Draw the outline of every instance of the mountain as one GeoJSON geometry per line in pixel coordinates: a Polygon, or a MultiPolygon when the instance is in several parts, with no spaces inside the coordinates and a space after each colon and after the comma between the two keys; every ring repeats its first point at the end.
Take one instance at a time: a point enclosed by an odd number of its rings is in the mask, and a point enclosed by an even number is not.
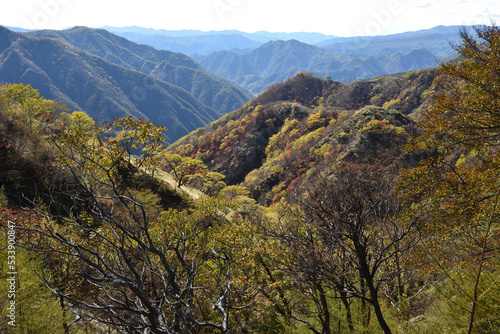
{"type": "Polygon", "coordinates": [[[33,30],[21,28],[15,27],[6,26],[6,28],[14,32],[28,32],[33,30]]]}
{"type": "Polygon", "coordinates": [[[227,51],[222,51],[196,59],[206,68],[216,74],[229,79],[248,89],[253,93],[258,94],[270,86],[286,79],[301,71],[312,72],[317,76],[324,77],[328,76],[334,80],[346,82],[374,77],[379,75],[416,70],[420,68],[429,68],[437,65],[434,55],[423,48],[419,48],[406,53],[399,52],[390,54],[385,54],[378,57],[349,55],[339,52],[332,52],[316,46],[311,45],[294,40],[288,41],[271,41],[242,55],[227,51]]]}
{"type": "Polygon", "coordinates": [[[218,77],[207,71],[199,64],[187,56],[176,52],[158,50],[146,45],[140,45],[101,29],[96,30],[84,27],[76,27],[71,29],[61,31],[45,30],[28,33],[28,36],[59,39],[73,47],[105,59],[109,62],[140,72],[182,88],[190,93],[201,102],[223,114],[238,108],[252,97],[252,95],[228,80],[218,77]]]}
{"type": "Polygon", "coordinates": [[[401,53],[405,54],[415,49],[424,48],[439,58],[449,59],[455,55],[450,46],[450,42],[457,42],[459,38],[458,32],[461,26],[438,26],[433,28],[422,30],[382,36],[336,38],[325,40],[314,45],[316,45],[330,51],[341,52],[348,54],[379,57],[378,56],[396,53],[401,53]]]}
{"type": "Polygon", "coordinates": [[[317,47],[294,40],[288,41],[272,41],[267,43],[256,49],[241,55],[228,51],[221,51],[205,57],[199,57],[198,59],[203,66],[214,73],[232,80],[253,92],[258,94],[271,85],[277,82],[284,80],[302,70],[307,70],[321,62],[323,66],[328,65],[335,67],[339,66],[336,62],[328,61],[335,59],[335,54],[317,47]]]}
{"type": "Polygon", "coordinates": [[[223,113],[217,111],[201,102],[185,89],[141,72],[112,63],[100,57],[79,50],[58,39],[27,37],[0,27],[0,83],[28,83],[38,90],[47,99],[57,99],[63,102],[72,110],[82,110],[95,119],[101,121],[109,121],[116,117],[131,115],[138,117],[144,117],[169,128],[168,140],[174,140],[220,117],[223,113]]]}
{"type": "Polygon", "coordinates": [[[169,147],[170,152],[203,160],[210,170],[225,174],[227,183],[245,186],[250,192],[253,198],[264,204],[274,203],[301,184],[314,184],[312,180],[324,167],[339,161],[375,162],[388,158],[393,164],[397,161],[405,165],[412,164],[415,157],[406,154],[399,146],[418,131],[415,121],[421,109],[428,105],[438,72],[434,69],[387,76],[382,76],[367,80],[345,83],[322,79],[302,72],[271,87],[239,109],[181,139],[169,147]]]}
{"type": "Polygon", "coordinates": [[[384,70],[388,73],[392,73],[405,72],[409,70],[416,70],[420,68],[430,68],[436,66],[436,56],[426,49],[422,47],[417,49],[414,49],[405,54],[400,52],[392,54],[385,54],[380,56],[376,58],[378,63],[382,64],[384,70]]]}

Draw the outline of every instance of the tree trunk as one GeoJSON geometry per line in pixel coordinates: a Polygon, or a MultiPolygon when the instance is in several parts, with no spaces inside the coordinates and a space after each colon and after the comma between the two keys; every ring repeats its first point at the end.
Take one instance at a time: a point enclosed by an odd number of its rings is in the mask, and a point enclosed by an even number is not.
{"type": "Polygon", "coordinates": [[[343,291],[340,292],[340,297],[343,304],[346,310],[346,318],[350,332],[353,332],[354,330],[353,322],[352,319],[352,315],[350,307],[350,304],[347,297],[347,293],[343,291]]]}
{"type": "Polygon", "coordinates": [[[65,334],[69,334],[70,332],[69,327],[67,321],[67,314],[64,302],[63,296],[60,296],[59,301],[60,301],[60,305],[63,313],[63,324],[64,332],[65,334]]]}
{"type": "Polygon", "coordinates": [[[370,301],[374,309],[377,319],[378,322],[385,334],[392,334],[392,332],[389,327],[383,316],[383,314],[379,303],[378,296],[378,290],[374,285],[373,281],[373,277],[369,276],[366,279],[366,284],[368,289],[370,293],[370,301]]]}
{"type": "Polygon", "coordinates": [[[323,328],[322,333],[329,334],[331,333],[330,325],[331,319],[329,310],[328,303],[324,290],[320,282],[316,286],[318,290],[320,296],[320,300],[321,306],[323,310],[324,316],[324,324],[323,328]]]}
{"type": "MultiPolygon", "coordinates": [[[[372,292],[376,294],[371,296],[372,302],[376,316],[380,326],[384,332],[386,334],[392,334],[392,332],[389,327],[383,316],[382,311],[380,305],[378,301],[378,297],[376,295],[377,291],[372,292]]],[[[372,290],[371,288],[370,291],[372,290]]]]}
{"type": "Polygon", "coordinates": [[[370,298],[369,300],[373,307],[379,324],[385,334],[393,334],[384,318],[379,302],[378,297],[378,290],[374,284],[373,277],[370,273],[370,267],[368,262],[365,248],[360,244],[355,242],[355,246],[358,258],[360,274],[361,277],[364,278],[364,282],[370,294],[370,298]]]}

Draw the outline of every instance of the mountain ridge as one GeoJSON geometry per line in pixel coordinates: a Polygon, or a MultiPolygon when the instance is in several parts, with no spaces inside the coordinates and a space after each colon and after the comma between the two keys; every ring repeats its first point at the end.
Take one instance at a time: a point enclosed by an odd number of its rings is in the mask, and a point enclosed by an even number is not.
{"type": "Polygon", "coordinates": [[[66,42],[72,46],[86,52],[93,54],[118,65],[150,75],[157,79],[165,81],[185,89],[202,102],[223,114],[236,109],[253,96],[225,78],[215,76],[207,71],[199,64],[189,57],[180,53],[163,50],[158,50],[146,45],[140,45],[102,29],[97,30],[84,27],[76,27],[65,31],[42,30],[26,34],[27,36],[44,37],[53,37],[66,42]],[[209,87],[212,93],[202,93],[198,86],[198,81],[202,82],[204,86],[209,87]],[[225,98],[214,90],[226,91],[225,98]],[[178,75],[179,71],[183,75],[178,75]]]}
{"type": "MultiPolygon", "coordinates": [[[[224,113],[216,110],[202,102],[185,89],[142,72],[110,62],[98,56],[73,47],[69,43],[53,37],[42,37],[17,34],[5,28],[0,28],[1,51],[0,56],[0,82],[30,84],[46,98],[60,100],[71,109],[84,111],[90,116],[99,121],[110,121],[116,117],[128,115],[145,118],[169,128],[168,139],[172,141],[220,117],[224,113]]],[[[211,90],[204,92],[206,99],[215,100],[219,99],[218,103],[222,105],[227,98],[235,98],[223,87],[219,90],[215,83],[211,90]]],[[[211,83],[210,73],[203,70],[195,71],[195,75],[205,75],[211,83]]]]}
{"type": "Polygon", "coordinates": [[[380,76],[367,80],[345,83],[319,78],[307,73],[300,73],[287,80],[274,85],[240,108],[180,139],[168,148],[169,152],[200,159],[207,165],[208,169],[225,175],[227,184],[244,186],[249,190],[252,197],[264,206],[274,203],[301,184],[308,184],[317,171],[330,164],[340,161],[374,162],[387,156],[396,159],[403,164],[411,164],[415,157],[404,153],[399,146],[418,131],[416,124],[420,111],[430,103],[437,71],[431,69],[403,74],[380,76]]]}

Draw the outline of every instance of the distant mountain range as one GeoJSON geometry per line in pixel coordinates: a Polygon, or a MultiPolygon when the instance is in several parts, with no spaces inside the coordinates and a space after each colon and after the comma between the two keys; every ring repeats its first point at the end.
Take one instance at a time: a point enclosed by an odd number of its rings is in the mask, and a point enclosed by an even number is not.
{"type": "Polygon", "coordinates": [[[378,56],[395,53],[407,53],[417,48],[425,48],[434,55],[439,58],[449,58],[455,55],[449,44],[459,40],[458,32],[461,26],[438,26],[430,29],[396,34],[384,36],[358,37],[338,38],[334,38],[322,41],[315,45],[334,52],[340,52],[359,56],[363,55],[368,56],[378,56]]]}
{"type": "Polygon", "coordinates": [[[211,72],[231,80],[257,95],[268,87],[292,76],[301,71],[312,72],[317,76],[324,77],[328,76],[332,79],[343,82],[370,78],[375,76],[437,66],[440,60],[446,60],[456,56],[449,43],[458,40],[459,26],[439,26],[430,29],[383,36],[353,37],[340,37],[309,33],[270,33],[266,32],[246,33],[234,30],[205,32],[193,30],[167,31],[133,27],[114,28],[106,26],[106,29],[139,43],[147,44],[156,48],[182,52],[190,55],[211,72]]]}
{"type": "Polygon", "coordinates": [[[405,53],[417,48],[422,47],[439,57],[451,56],[449,42],[458,40],[457,32],[461,26],[439,26],[429,29],[382,36],[340,37],[318,33],[299,32],[295,33],[276,33],[261,31],[253,33],[248,33],[235,30],[211,31],[187,30],[158,30],[133,26],[129,27],[113,27],[105,26],[104,29],[140,44],[146,44],[161,49],[184,53],[191,56],[201,56],[223,50],[230,50],[240,54],[269,42],[280,40],[285,41],[293,39],[305,43],[321,47],[330,51],[346,53],[352,55],[377,56],[384,54],[400,52],[405,53]]]}
{"type": "MultiPolygon", "coordinates": [[[[216,36],[225,36],[229,35],[234,36],[241,36],[250,41],[263,44],[273,40],[286,40],[295,39],[305,43],[312,44],[333,38],[335,38],[335,36],[309,32],[279,33],[261,31],[250,33],[234,30],[211,31],[189,30],[159,30],[148,28],[134,26],[124,27],[114,27],[106,26],[102,28],[118,35],[123,36],[132,32],[138,38],[141,36],[150,36],[179,38],[200,40],[200,38],[204,37],[209,40],[216,36]]],[[[243,47],[248,49],[248,46],[243,47]]]]}
{"type": "Polygon", "coordinates": [[[339,52],[332,52],[319,47],[292,40],[290,41],[273,41],[242,55],[227,51],[222,51],[206,56],[196,58],[200,63],[211,72],[229,79],[257,94],[274,84],[284,80],[302,71],[311,72],[320,77],[329,77],[333,80],[344,82],[374,77],[379,75],[396,73],[433,67],[437,65],[436,58],[431,52],[421,47],[410,51],[404,54],[400,52],[375,56],[363,56],[349,55],[339,52]]]}
{"type": "Polygon", "coordinates": [[[45,98],[61,100],[73,110],[82,110],[98,121],[109,120],[119,116],[130,115],[144,117],[169,128],[168,138],[173,141],[239,107],[252,97],[250,93],[225,79],[216,76],[204,69],[192,59],[182,54],[166,51],[160,51],[148,46],[137,44],[103,30],[97,30],[81,27],[60,31],[39,31],[21,34],[0,27],[0,83],[20,83],[29,84],[40,91],[45,98]]]}

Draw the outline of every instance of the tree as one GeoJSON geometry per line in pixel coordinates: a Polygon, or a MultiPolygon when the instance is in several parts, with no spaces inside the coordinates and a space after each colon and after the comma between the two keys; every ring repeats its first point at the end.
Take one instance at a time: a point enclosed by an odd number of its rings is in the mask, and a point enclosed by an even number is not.
{"type": "Polygon", "coordinates": [[[47,100],[42,98],[37,90],[28,85],[18,84],[6,84],[0,87],[0,94],[5,96],[9,105],[14,108],[20,111],[28,123],[30,130],[33,131],[41,121],[39,119],[41,115],[46,116],[54,112],[60,112],[68,110],[61,102],[53,100],[47,100]]]}
{"type": "Polygon", "coordinates": [[[87,126],[67,126],[53,142],[59,150],[58,160],[65,170],[64,177],[75,183],[75,188],[48,184],[43,190],[45,204],[40,204],[36,198],[26,199],[41,215],[39,224],[20,224],[18,230],[30,236],[24,246],[29,249],[41,251],[49,256],[43,270],[39,273],[53,293],[79,310],[82,315],[91,317],[119,331],[164,333],[199,332],[207,328],[224,333],[230,332],[230,311],[235,308],[232,302],[240,300],[231,296],[231,271],[235,261],[214,243],[210,231],[218,225],[217,220],[224,220],[224,206],[215,202],[201,207],[191,219],[177,219],[180,215],[160,216],[140,199],[145,198],[143,183],[130,182],[140,171],[139,167],[154,163],[164,140],[162,134],[165,129],[143,120],[126,117],[100,128],[86,122],[87,126]],[[59,203],[55,195],[62,192],[73,198],[67,206],[64,214],[54,215],[52,208],[66,204],[59,203]],[[217,282],[212,285],[199,285],[210,278],[217,282]],[[206,278],[200,277],[200,272],[207,274],[206,278]]]}
{"type": "Polygon", "coordinates": [[[201,160],[188,157],[184,157],[177,154],[170,154],[166,153],[161,156],[163,163],[167,170],[171,172],[174,176],[177,182],[177,185],[179,188],[183,185],[187,183],[191,180],[198,174],[206,170],[206,166],[201,160]]]}
{"type": "Polygon", "coordinates": [[[487,312],[487,295],[497,288],[500,277],[498,266],[494,260],[498,253],[499,178],[500,166],[499,146],[500,126],[500,29],[494,25],[474,27],[475,35],[465,28],[460,29],[461,43],[452,46],[461,55],[460,59],[442,65],[433,104],[422,113],[424,133],[414,140],[412,149],[425,153],[427,157],[420,165],[403,173],[401,186],[406,196],[419,203],[414,209],[419,210],[424,209],[426,213],[425,223],[418,226],[424,236],[422,246],[432,260],[434,265],[456,292],[468,299],[469,305],[460,302],[455,298],[448,298],[449,302],[456,306],[457,313],[466,313],[467,320],[463,327],[469,334],[476,330],[492,330],[499,321],[494,312],[487,312]],[[483,308],[484,319],[476,319],[477,308],[483,308]]]}
{"type": "Polygon", "coordinates": [[[224,181],[225,177],[226,178],[223,174],[215,172],[207,172],[204,176],[202,182],[203,180],[203,185],[202,189],[204,193],[210,196],[216,196],[225,186],[226,188],[226,184],[224,181]]]}
{"type": "MultiPolygon", "coordinates": [[[[373,307],[378,322],[384,333],[392,333],[382,311],[379,294],[381,287],[402,273],[402,266],[394,264],[397,258],[412,248],[418,240],[415,236],[415,219],[406,222],[398,217],[402,206],[394,192],[395,181],[389,168],[378,165],[365,165],[345,162],[335,166],[328,175],[320,176],[317,183],[307,193],[307,198],[301,201],[308,224],[317,228],[327,248],[337,256],[338,268],[351,269],[339,271],[340,278],[334,288],[368,303],[373,307]],[[351,276],[354,270],[357,276],[351,276]]],[[[369,323],[368,318],[364,324],[369,323]]]]}
{"type": "Polygon", "coordinates": [[[405,220],[399,216],[403,207],[395,191],[395,173],[388,167],[379,164],[371,165],[348,162],[342,162],[326,170],[308,188],[303,196],[296,199],[298,205],[280,204],[274,207],[272,215],[261,223],[259,228],[267,239],[273,240],[281,246],[275,246],[276,252],[260,257],[258,262],[267,281],[273,286],[277,286],[275,291],[263,289],[263,294],[272,301],[279,313],[286,319],[293,319],[304,324],[314,333],[331,333],[336,320],[345,324],[344,330],[354,332],[356,323],[355,313],[352,309],[353,300],[360,301],[361,315],[358,320],[366,331],[369,327],[372,306],[380,326],[385,333],[391,332],[383,313],[381,302],[382,290],[388,291],[388,284],[399,287],[394,296],[390,296],[397,311],[405,300],[403,292],[404,279],[407,269],[406,262],[418,239],[415,220],[405,220]],[[332,301],[339,299],[345,312],[345,320],[340,321],[338,308],[336,313],[332,301]]]}

